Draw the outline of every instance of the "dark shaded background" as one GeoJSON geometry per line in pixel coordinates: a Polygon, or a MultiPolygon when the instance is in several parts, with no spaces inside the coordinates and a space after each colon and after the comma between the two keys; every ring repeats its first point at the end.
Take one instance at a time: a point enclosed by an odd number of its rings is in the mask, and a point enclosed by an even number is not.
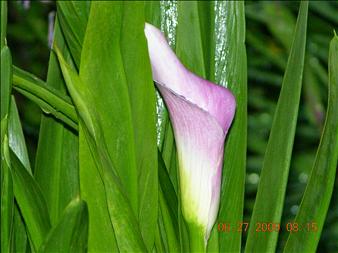
{"type": "MultiPolygon", "coordinates": [[[[249,219],[252,210],[264,154],[283,75],[299,6],[297,2],[258,2],[246,2],[248,71],[248,103],[249,107],[248,130],[248,151],[246,193],[245,220],[249,219]]],[[[325,111],[327,100],[327,64],[329,43],[333,35],[333,30],[338,31],[338,1],[322,2],[311,1],[309,8],[307,51],[304,73],[302,94],[294,149],[288,185],[282,224],[286,223],[295,216],[314,160],[325,116],[325,111]]],[[[55,11],[55,3],[51,1],[18,1],[9,3],[8,42],[11,49],[14,64],[33,73],[45,81],[49,57],[48,36],[48,17],[51,11],[55,11]]],[[[38,138],[41,110],[36,105],[19,94],[15,94],[17,101],[31,161],[34,165],[34,157],[38,138]]],[[[338,252],[338,185],[336,177],[335,188],[319,247],[317,252],[338,252]]],[[[279,249],[285,241],[286,233],[281,233],[279,249]]]]}

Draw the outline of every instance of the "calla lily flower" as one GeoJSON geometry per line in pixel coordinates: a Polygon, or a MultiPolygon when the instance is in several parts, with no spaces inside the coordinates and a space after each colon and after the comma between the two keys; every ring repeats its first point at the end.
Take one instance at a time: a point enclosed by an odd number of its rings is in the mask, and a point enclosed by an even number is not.
{"type": "Polygon", "coordinates": [[[178,154],[180,190],[183,215],[188,225],[193,224],[195,229],[199,230],[203,237],[205,246],[218,214],[224,147],[225,138],[234,116],[236,103],[233,95],[229,90],[199,77],[187,69],[180,61],[170,47],[161,31],[149,24],[145,24],[145,35],[147,40],[153,78],[167,106],[173,127],[178,154]]]}

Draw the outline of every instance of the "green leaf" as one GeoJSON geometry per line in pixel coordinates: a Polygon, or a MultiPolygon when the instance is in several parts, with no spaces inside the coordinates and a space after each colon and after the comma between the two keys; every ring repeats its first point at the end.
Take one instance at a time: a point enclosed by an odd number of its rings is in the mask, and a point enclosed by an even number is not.
{"type": "Polygon", "coordinates": [[[337,101],[338,95],[338,37],[336,34],[330,43],[329,60],[329,96],[325,124],[315,160],[307,186],[298,212],[294,222],[310,228],[297,233],[290,233],[283,252],[315,252],[319,241],[330,202],[333,191],[336,173],[338,156],[338,105],[337,101]]]}
{"type": "Polygon", "coordinates": [[[150,23],[155,26],[160,27],[161,25],[161,16],[160,1],[146,1],[144,2],[145,6],[145,14],[146,22],[150,23]]]}
{"type": "Polygon", "coordinates": [[[3,119],[9,112],[10,102],[10,98],[12,87],[12,61],[11,54],[9,49],[6,45],[1,51],[1,102],[0,100],[1,107],[1,111],[0,118],[3,119]]]}
{"type": "MultiPolygon", "coordinates": [[[[80,160],[81,158],[81,140],[83,139],[86,145],[84,151],[90,150],[87,156],[91,155],[103,184],[104,189],[98,187],[99,191],[104,190],[103,194],[106,198],[110,220],[115,232],[107,230],[107,236],[113,236],[115,233],[118,250],[122,252],[129,252],[131,251],[142,252],[146,251],[134,212],[126,191],[117,173],[116,167],[108,151],[101,125],[100,117],[94,104],[92,95],[81,79],[67,64],[58,50],[57,51],[62,71],[69,91],[76,105],[80,118],[80,160]]],[[[103,240],[104,245],[94,245],[92,246],[98,248],[106,247],[111,251],[115,251],[116,246],[114,245],[107,247],[107,243],[115,243],[115,241],[107,241],[103,240]]],[[[93,178],[92,176],[90,188],[85,190],[93,190],[92,183],[93,178]]],[[[108,216],[101,216],[102,220],[108,216]]],[[[94,231],[99,227],[94,227],[94,231]]],[[[103,235],[101,230],[100,237],[103,235]]],[[[88,170],[88,167],[84,168],[88,170]]]]}
{"type": "Polygon", "coordinates": [[[77,129],[77,117],[76,112],[72,103],[69,97],[64,95],[59,91],[53,88],[48,86],[42,81],[33,75],[18,68],[14,67],[13,80],[13,87],[19,92],[23,95],[30,99],[40,106],[45,113],[54,115],[56,118],[61,120],[74,129],[77,129]]]}
{"type": "MultiPolygon", "coordinates": [[[[216,5],[216,39],[216,45],[221,45],[216,48],[215,59],[216,59],[215,76],[215,81],[231,90],[236,98],[236,114],[226,140],[225,146],[220,206],[217,222],[222,223],[230,223],[230,227],[237,227],[239,222],[243,220],[244,196],[244,187],[246,168],[247,118],[247,66],[245,42],[245,16],[244,3],[239,1],[232,2],[218,2],[216,5]]],[[[214,236],[219,237],[219,250],[222,252],[241,252],[241,233],[219,233],[216,223],[213,229],[214,236]]],[[[211,236],[209,244],[213,243],[213,238],[211,236]]]]}
{"type": "Polygon", "coordinates": [[[144,33],[145,18],[144,14],[145,10],[144,2],[125,2],[123,6],[123,11],[121,37],[121,52],[129,94],[134,135],[136,164],[138,179],[138,191],[139,207],[138,216],[143,239],[149,252],[153,249],[154,238],[158,212],[158,192],[157,159],[156,121],[156,105],[155,88],[153,83],[146,41],[144,33]]]}
{"type": "MultiPolygon", "coordinates": [[[[8,152],[8,138],[6,133],[1,141],[1,203],[0,201],[1,207],[1,252],[11,252],[11,234],[13,223],[14,201],[13,186],[12,175],[10,169],[11,163],[10,165],[10,160],[8,152]]],[[[6,124],[6,118],[1,121],[1,131],[3,135],[3,129],[7,127],[3,126],[6,124]]]]}
{"type": "Polygon", "coordinates": [[[20,211],[24,219],[29,237],[32,247],[33,251],[36,251],[42,243],[50,228],[50,223],[48,209],[40,188],[35,180],[29,172],[25,168],[20,161],[12,151],[10,151],[11,168],[12,172],[14,191],[15,198],[20,208],[20,211]]]}
{"type": "Polygon", "coordinates": [[[28,173],[31,173],[31,169],[26,146],[24,137],[14,96],[10,96],[12,83],[12,64],[9,49],[5,46],[2,50],[7,52],[1,55],[1,71],[6,71],[6,73],[1,73],[2,80],[1,81],[1,110],[7,110],[6,114],[9,117],[1,121],[2,125],[1,132],[2,139],[4,135],[6,135],[5,140],[1,139],[2,144],[1,153],[1,185],[1,211],[1,252],[21,252],[26,250],[27,244],[27,236],[25,226],[22,218],[19,212],[19,207],[14,201],[12,174],[10,170],[11,165],[10,163],[9,146],[24,166],[28,173]],[[8,123],[4,132],[3,125],[4,122],[8,123]],[[4,86],[8,86],[5,89],[4,86]]]}
{"type": "Polygon", "coordinates": [[[71,54],[78,69],[80,68],[80,62],[83,42],[85,35],[86,29],[90,8],[91,1],[57,1],[57,10],[58,16],[62,30],[70,50],[71,54]]]}
{"type": "Polygon", "coordinates": [[[131,107],[129,101],[128,87],[124,69],[120,49],[121,22],[123,9],[122,3],[116,2],[94,2],[92,4],[82,54],[81,61],[80,76],[86,88],[93,98],[93,102],[97,111],[100,112],[100,119],[104,137],[107,142],[107,147],[112,160],[115,164],[120,178],[132,205],[134,212],[137,213],[138,207],[138,189],[134,142],[134,135],[132,125],[131,107]],[[99,34],[106,34],[103,37],[99,34]]]}
{"type": "MultiPolygon", "coordinates": [[[[0,184],[1,198],[0,202],[1,206],[1,233],[0,237],[1,241],[1,252],[11,252],[11,233],[13,222],[14,203],[13,186],[12,177],[10,169],[11,165],[9,154],[8,119],[10,111],[11,93],[12,84],[11,86],[12,74],[12,62],[10,50],[6,45],[1,50],[1,88],[0,86],[1,94],[1,102],[0,100],[1,108],[1,172],[1,179],[0,184]]],[[[6,16],[7,8],[3,14],[5,5],[1,4],[1,14],[6,16]]],[[[2,23],[7,21],[1,17],[1,18],[2,23]]]]}
{"type": "Polygon", "coordinates": [[[206,77],[206,61],[204,57],[207,53],[205,53],[205,49],[203,44],[206,40],[203,39],[202,29],[199,14],[199,3],[196,1],[178,1],[178,21],[176,37],[176,53],[179,58],[184,65],[191,71],[204,78],[206,77]]]}
{"type": "Polygon", "coordinates": [[[168,252],[168,246],[163,239],[163,235],[162,232],[163,230],[161,226],[161,213],[159,208],[158,219],[158,224],[155,235],[154,250],[156,250],[156,252],[168,252]]]}
{"type": "MultiPolygon", "coordinates": [[[[81,197],[87,201],[89,213],[89,228],[88,251],[109,251],[113,252],[117,249],[115,238],[108,211],[107,203],[103,183],[98,172],[94,161],[90,154],[90,150],[82,133],[80,130],[79,137],[79,156],[80,178],[80,187],[81,197]]],[[[78,68],[80,68],[80,64],[83,40],[84,40],[84,34],[87,24],[89,13],[85,19],[83,14],[87,11],[87,5],[84,1],[80,2],[63,2],[59,1],[57,4],[61,27],[66,40],[72,54],[72,56],[78,68]],[[76,15],[72,13],[80,13],[76,15]]]]}
{"type": "MultiPolygon", "coordinates": [[[[89,224],[88,247],[89,252],[94,251],[105,252],[109,251],[114,252],[118,251],[115,239],[114,231],[111,222],[108,210],[105,188],[96,164],[92,155],[84,133],[90,124],[91,128],[90,132],[94,134],[90,116],[86,107],[82,99],[78,94],[76,88],[72,86],[73,82],[72,79],[79,79],[77,74],[72,72],[71,69],[68,70],[65,60],[62,63],[62,57],[60,54],[59,59],[60,64],[69,92],[72,96],[77,109],[81,114],[81,120],[82,122],[79,127],[79,158],[80,188],[81,198],[87,202],[89,214],[89,224]],[[86,126],[80,126],[86,122],[86,126]]],[[[85,92],[85,90],[80,88],[79,91],[85,92]]]]}
{"type": "Polygon", "coordinates": [[[216,42],[215,25],[216,22],[215,17],[215,1],[198,1],[198,16],[200,22],[200,26],[202,45],[203,50],[205,67],[206,78],[211,81],[215,81],[215,51],[216,47],[215,40],[216,42]]]}
{"type": "MultiPolygon", "coordinates": [[[[30,175],[32,173],[26,145],[21,124],[18,111],[15,100],[14,96],[12,94],[11,102],[9,118],[8,132],[9,138],[9,145],[15,154],[30,175]]],[[[15,201],[14,210],[14,217],[12,231],[11,235],[12,245],[11,252],[24,252],[29,245],[27,234],[25,226],[24,221],[20,213],[18,204],[15,201]]]]}
{"type": "MultiPolygon", "coordinates": [[[[103,130],[103,135],[107,143],[109,154],[118,172],[118,176],[121,180],[134,211],[134,214],[138,213],[138,192],[136,163],[135,159],[133,134],[131,112],[129,101],[128,88],[124,73],[119,45],[122,13],[122,8],[121,3],[113,2],[108,3],[96,2],[92,4],[86,33],[84,41],[81,59],[80,75],[84,84],[90,84],[85,88],[92,98],[95,105],[95,109],[100,112],[100,123],[103,130]],[[98,35],[105,34],[104,37],[98,35]],[[99,66],[99,76],[97,71],[99,66]]],[[[80,164],[81,194],[88,203],[89,213],[96,216],[96,220],[92,220],[90,215],[89,234],[89,250],[99,251],[101,249],[106,249],[111,250],[116,248],[112,226],[106,228],[105,237],[97,235],[102,234],[102,227],[109,223],[109,217],[108,209],[101,208],[104,204],[105,189],[103,183],[100,178],[100,174],[91,158],[90,150],[84,134],[80,132],[80,164]],[[92,181],[96,182],[96,191],[93,191],[92,181]],[[100,206],[96,205],[98,200],[101,204],[100,206]],[[103,197],[97,200],[97,196],[103,197]]],[[[121,251],[124,247],[124,244],[121,239],[119,247],[121,251]]],[[[111,200],[107,200],[108,207],[112,204],[111,200]]],[[[114,227],[115,232],[120,228],[114,227]]],[[[92,129],[88,130],[93,134],[92,129]]]]}
{"type": "Polygon", "coordinates": [[[274,252],[278,237],[278,232],[264,233],[256,233],[254,224],[258,222],[265,222],[280,223],[290,163],[297,119],[302,80],[306,39],[307,18],[308,8],[308,2],[305,1],[300,3],[300,8],[293,42],[290,53],[276,110],[261,173],[255,205],[250,223],[252,224],[249,229],[245,252],[274,252]]]}
{"type": "Polygon", "coordinates": [[[12,94],[11,102],[9,120],[8,124],[9,145],[18,158],[24,166],[29,173],[32,173],[29,159],[26,145],[24,136],[18,111],[15,100],[15,98],[12,94]]]}
{"type": "MultiPolygon", "coordinates": [[[[118,252],[118,250],[113,228],[111,223],[106,196],[105,189],[96,165],[94,161],[80,125],[79,142],[79,155],[80,177],[80,186],[81,198],[87,201],[89,213],[89,227],[88,248],[88,252],[118,252]]],[[[129,226],[129,222],[125,223],[129,226]]]]}
{"type": "MultiPolygon", "coordinates": [[[[72,199],[78,197],[80,193],[79,184],[78,149],[78,138],[77,133],[75,133],[61,122],[54,118],[48,115],[42,115],[39,134],[39,139],[35,162],[35,166],[34,175],[41,188],[47,202],[52,225],[56,224],[64,209],[72,199]]],[[[59,66],[57,58],[54,52],[51,52],[50,57],[46,85],[58,91],[66,96],[66,91],[65,86],[59,66]]],[[[64,55],[70,56],[60,29],[58,21],[56,19],[54,34],[54,41],[61,49],[64,55]]]]}
{"type": "Polygon", "coordinates": [[[14,216],[14,218],[12,232],[11,236],[12,244],[11,252],[25,252],[29,250],[30,250],[28,238],[26,229],[24,221],[20,213],[17,203],[15,203],[14,216]]]}
{"type": "Polygon", "coordinates": [[[40,247],[39,252],[47,252],[45,253],[54,252],[87,252],[88,223],[88,211],[87,206],[85,202],[79,199],[75,199],[71,201],[64,211],[59,221],[51,230],[42,246],[40,247]]]}
{"type": "Polygon", "coordinates": [[[161,214],[160,218],[164,229],[164,235],[161,236],[165,237],[165,241],[167,244],[167,252],[179,252],[180,250],[179,237],[178,239],[179,234],[178,223],[178,199],[176,193],[172,184],[167,170],[165,166],[164,162],[160,153],[158,154],[159,164],[158,162],[159,177],[159,184],[160,182],[159,191],[159,206],[161,214]]]}

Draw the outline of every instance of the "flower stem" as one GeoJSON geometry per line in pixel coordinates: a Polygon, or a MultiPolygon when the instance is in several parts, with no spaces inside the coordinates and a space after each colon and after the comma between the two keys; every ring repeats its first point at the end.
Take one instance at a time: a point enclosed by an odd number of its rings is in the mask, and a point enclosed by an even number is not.
{"type": "Polygon", "coordinates": [[[190,252],[193,253],[205,253],[206,251],[206,246],[204,238],[204,233],[202,227],[197,225],[197,224],[189,222],[187,222],[189,238],[190,248],[190,252]]]}

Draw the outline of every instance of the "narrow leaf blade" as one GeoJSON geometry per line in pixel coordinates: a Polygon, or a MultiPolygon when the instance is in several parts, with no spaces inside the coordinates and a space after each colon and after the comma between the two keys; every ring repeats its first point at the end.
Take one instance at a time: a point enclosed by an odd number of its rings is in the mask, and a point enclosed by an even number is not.
{"type": "Polygon", "coordinates": [[[307,186],[297,215],[294,222],[308,227],[310,229],[296,233],[290,233],[285,247],[283,252],[315,252],[318,244],[333,191],[336,173],[338,156],[338,105],[337,101],[338,95],[338,37],[336,34],[330,43],[329,60],[329,98],[325,124],[315,160],[307,186]]]}
{"type": "MultiPolygon", "coordinates": [[[[294,38],[289,57],[277,106],[261,173],[255,205],[250,223],[255,224],[259,222],[265,222],[280,223],[281,218],[288,175],[295,132],[301,89],[306,39],[307,18],[308,8],[308,2],[302,0],[300,7],[294,38]]],[[[249,229],[245,252],[251,252],[255,251],[262,252],[274,252],[278,237],[278,232],[264,233],[256,233],[254,224],[249,229]]]]}
{"type": "Polygon", "coordinates": [[[37,183],[33,177],[28,172],[13,152],[14,151],[10,151],[11,166],[13,179],[14,190],[14,194],[19,206],[26,225],[30,241],[32,242],[32,247],[35,252],[39,248],[48,232],[51,226],[49,216],[48,209],[45,200],[39,187],[37,183]]]}

